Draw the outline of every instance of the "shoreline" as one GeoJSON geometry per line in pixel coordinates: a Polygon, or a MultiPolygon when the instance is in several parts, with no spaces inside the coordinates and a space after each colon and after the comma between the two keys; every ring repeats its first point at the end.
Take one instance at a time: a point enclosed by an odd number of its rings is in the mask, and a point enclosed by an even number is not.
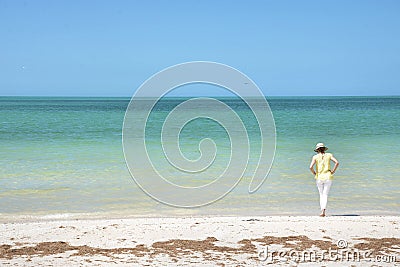
{"type": "MultiPolygon", "coordinates": [[[[221,218],[228,217],[226,218],[237,217],[253,217],[257,218],[272,217],[319,217],[318,209],[316,212],[308,214],[301,213],[295,214],[289,212],[285,213],[279,213],[257,214],[252,215],[246,214],[232,214],[192,213],[170,214],[172,213],[159,213],[137,214],[122,212],[118,212],[112,213],[106,212],[68,213],[50,213],[20,214],[0,213],[0,223],[21,223],[40,222],[53,221],[76,220],[98,220],[131,219],[162,218],[198,218],[217,217],[221,218]]],[[[326,217],[400,217],[399,213],[392,212],[384,214],[382,213],[372,213],[354,212],[352,213],[328,213],[326,217]]]]}
{"type": "MultiPolygon", "coordinates": [[[[14,264],[28,266],[55,265],[82,265],[89,266],[130,265],[144,265],[153,266],[162,264],[177,266],[242,265],[255,265],[272,264],[285,266],[292,260],[281,258],[275,259],[271,262],[261,261],[258,254],[265,247],[277,251],[285,251],[299,249],[306,251],[314,250],[320,252],[329,249],[337,249],[338,240],[345,240],[348,249],[360,251],[370,251],[374,257],[381,255],[394,256],[395,262],[400,265],[400,216],[328,216],[323,218],[316,216],[205,216],[197,217],[157,217],[94,219],[64,219],[29,222],[9,222],[0,224],[0,264],[14,264]]],[[[327,259],[328,266],[343,266],[343,262],[327,259]]],[[[355,266],[371,266],[366,259],[359,262],[350,263],[355,266]]],[[[298,262],[299,265],[309,266],[310,262],[298,262]]],[[[382,266],[394,266],[392,262],[382,266]]]]}

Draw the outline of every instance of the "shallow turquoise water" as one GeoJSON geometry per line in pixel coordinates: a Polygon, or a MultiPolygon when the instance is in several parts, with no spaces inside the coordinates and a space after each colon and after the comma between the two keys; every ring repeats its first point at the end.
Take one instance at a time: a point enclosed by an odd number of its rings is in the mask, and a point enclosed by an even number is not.
{"type": "MultiPolygon", "coordinates": [[[[125,163],[121,142],[122,125],[125,110],[129,102],[129,98],[48,98],[0,97],[0,214],[94,213],[98,212],[139,215],[160,214],[260,214],[313,214],[318,212],[318,196],[312,175],[307,171],[315,143],[324,141],[341,164],[332,187],[328,207],[331,214],[400,214],[400,169],[397,149],[400,144],[400,97],[280,97],[268,98],[275,120],[277,135],[276,153],[273,167],[265,183],[255,194],[248,195],[246,186],[239,187],[222,200],[201,209],[175,209],[156,202],[141,191],[131,178],[125,163]]],[[[219,146],[218,155],[221,164],[228,161],[230,142],[223,128],[209,120],[203,119],[192,123],[181,131],[182,152],[191,160],[200,156],[197,149],[199,140],[206,137],[212,137],[219,146]]],[[[169,111],[185,99],[173,98],[160,102],[152,112],[146,137],[149,153],[161,157],[159,136],[162,123],[169,111]]],[[[249,129],[255,128],[254,118],[247,108],[242,106],[238,100],[224,97],[223,101],[235,109],[249,129]]],[[[203,184],[210,181],[198,179],[182,180],[180,176],[173,175],[174,182],[190,185],[203,184]]],[[[255,149],[259,143],[259,132],[249,131],[251,146],[255,149]]],[[[255,160],[251,157],[250,164],[255,164],[255,160]]],[[[245,176],[243,183],[250,178],[245,176]]]]}

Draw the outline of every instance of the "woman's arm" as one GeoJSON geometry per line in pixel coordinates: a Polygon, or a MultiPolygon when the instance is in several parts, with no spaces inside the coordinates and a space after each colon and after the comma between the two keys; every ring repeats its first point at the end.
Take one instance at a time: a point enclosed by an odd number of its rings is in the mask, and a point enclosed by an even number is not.
{"type": "Polygon", "coordinates": [[[310,167],[309,168],[311,172],[315,175],[316,175],[316,173],[314,169],[314,166],[316,162],[314,157],[313,156],[311,163],[310,162],[310,167]]]}
{"type": "Polygon", "coordinates": [[[339,165],[339,163],[337,159],[332,155],[331,159],[335,164],[333,170],[332,169],[331,173],[334,174],[339,165]]]}

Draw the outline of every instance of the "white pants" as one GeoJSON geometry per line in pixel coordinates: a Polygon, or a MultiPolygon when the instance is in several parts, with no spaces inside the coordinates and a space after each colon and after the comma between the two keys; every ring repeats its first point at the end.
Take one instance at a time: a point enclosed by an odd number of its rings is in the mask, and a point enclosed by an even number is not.
{"type": "Polygon", "coordinates": [[[324,181],[320,180],[316,180],[316,185],[317,185],[320,197],[320,204],[321,210],[322,210],[326,209],[328,197],[329,192],[332,184],[332,180],[328,180],[324,181]]]}

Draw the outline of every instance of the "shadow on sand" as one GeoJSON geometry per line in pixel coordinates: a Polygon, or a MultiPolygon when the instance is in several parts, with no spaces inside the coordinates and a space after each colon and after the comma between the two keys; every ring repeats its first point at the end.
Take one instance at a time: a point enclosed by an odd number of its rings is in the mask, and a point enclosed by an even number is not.
{"type": "Polygon", "coordinates": [[[329,215],[332,216],[361,216],[358,214],[336,214],[334,215],[329,215]]]}

